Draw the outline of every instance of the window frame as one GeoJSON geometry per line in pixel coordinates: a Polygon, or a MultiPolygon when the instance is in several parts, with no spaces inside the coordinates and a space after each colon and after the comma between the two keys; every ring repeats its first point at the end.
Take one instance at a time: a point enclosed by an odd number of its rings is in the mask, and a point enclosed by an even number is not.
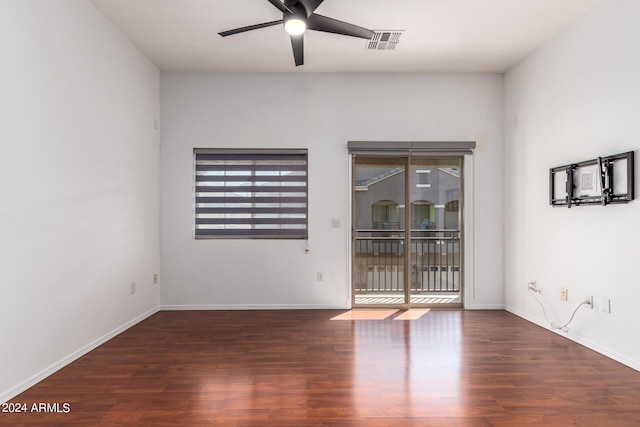
{"type": "Polygon", "coordinates": [[[308,240],[308,149],[227,149],[193,148],[193,235],[196,240],[221,239],[251,239],[308,240]]]}

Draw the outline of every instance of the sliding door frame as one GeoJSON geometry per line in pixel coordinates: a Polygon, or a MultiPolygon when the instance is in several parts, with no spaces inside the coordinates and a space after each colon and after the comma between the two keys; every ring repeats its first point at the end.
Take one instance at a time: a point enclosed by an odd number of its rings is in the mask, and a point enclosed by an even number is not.
{"type": "Polygon", "coordinates": [[[464,308],[465,304],[468,267],[466,252],[467,246],[466,235],[467,231],[466,208],[466,172],[467,164],[465,157],[471,154],[476,142],[459,142],[455,143],[443,142],[408,143],[358,142],[350,143],[350,182],[351,214],[350,218],[351,230],[350,282],[349,286],[350,302],[352,308],[365,307],[356,305],[356,271],[354,267],[356,263],[356,230],[355,223],[356,213],[355,192],[356,184],[355,177],[356,157],[377,158],[386,158],[391,157],[404,159],[405,175],[404,183],[405,187],[405,219],[404,242],[405,248],[404,265],[403,289],[404,300],[403,304],[384,305],[368,304],[366,308],[390,308],[407,309],[413,307],[446,308],[464,308]],[[411,304],[411,244],[412,238],[411,225],[411,167],[413,158],[428,159],[454,159],[460,161],[458,221],[460,238],[459,247],[459,303],[429,304],[411,304]],[[423,147],[429,145],[431,149],[418,150],[414,153],[410,147],[415,144],[423,144],[423,147]]]}

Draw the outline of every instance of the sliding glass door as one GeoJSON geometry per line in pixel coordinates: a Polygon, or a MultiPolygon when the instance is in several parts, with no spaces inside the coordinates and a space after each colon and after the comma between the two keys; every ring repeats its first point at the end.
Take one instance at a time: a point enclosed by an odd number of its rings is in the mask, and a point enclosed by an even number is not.
{"type": "Polygon", "coordinates": [[[461,244],[462,157],[441,158],[422,156],[400,156],[354,155],[353,160],[353,295],[353,306],[461,306],[461,285],[462,281],[461,244]]]}
{"type": "Polygon", "coordinates": [[[392,305],[404,304],[406,300],[406,281],[407,261],[405,248],[406,236],[406,210],[405,206],[406,166],[406,158],[374,157],[362,157],[358,156],[354,158],[353,213],[352,223],[355,229],[353,253],[353,267],[354,275],[353,290],[356,305],[392,305]]]}

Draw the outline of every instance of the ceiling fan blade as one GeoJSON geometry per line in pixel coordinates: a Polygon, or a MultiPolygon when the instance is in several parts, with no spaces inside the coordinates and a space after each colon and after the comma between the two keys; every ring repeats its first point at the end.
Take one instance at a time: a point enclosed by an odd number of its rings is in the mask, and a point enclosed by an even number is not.
{"type": "Polygon", "coordinates": [[[303,40],[303,35],[293,36],[292,34],[291,39],[295,64],[297,66],[304,65],[304,50],[303,48],[304,44],[303,40]]]}
{"type": "Polygon", "coordinates": [[[253,25],[234,29],[225,31],[219,33],[220,36],[225,37],[232,35],[249,31],[268,27],[284,23],[282,19],[277,21],[274,21],[253,25]]]}
{"type": "Polygon", "coordinates": [[[367,39],[371,39],[374,35],[374,31],[348,23],[313,13],[309,17],[307,20],[307,29],[338,34],[367,39]]]}
{"type": "Polygon", "coordinates": [[[299,0],[299,1],[304,7],[308,14],[310,14],[315,11],[324,0],[299,0]]]}
{"type": "Polygon", "coordinates": [[[293,13],[289,7],[284,4],[279,0],[268,0],[268,1],[282,12],[285,13],[293,13]]]}

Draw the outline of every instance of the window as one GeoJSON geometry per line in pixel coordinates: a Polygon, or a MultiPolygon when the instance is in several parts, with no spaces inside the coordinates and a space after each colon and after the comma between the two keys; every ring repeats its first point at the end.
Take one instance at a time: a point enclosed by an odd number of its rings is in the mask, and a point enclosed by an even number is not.
{"type": "Polygon", "coordinates": [[[417,173],[416,180],[416,184],[415,184],[417,188],[429,188],[432,186],[429,182],[429,175],[432,171],[429,169],[419,169],[415,170],[416,175],[417,173]]]}
{"type": "Polygon", "coordinates": [[[220,238],[307,239],[307,150],[252,150],[194,149],[195,169],[195,239],[220,238]]]}
{"type": "Polygon", "coordinates": [[[399,204],[393,201],[384,200],[376,202],[372,206],[372,221],[374,229],[400,229],[400,215],[399,204]]]}
{"type": "Polygon", "coordinates": [[[412,203],[411,207],[412,209],[412,218],[414,222],[412,227],[414,230],[419,229],[431,229],[435,228],[436,214],[434,204],[428,201],[424,200],[419,200],[412,203]]]}

